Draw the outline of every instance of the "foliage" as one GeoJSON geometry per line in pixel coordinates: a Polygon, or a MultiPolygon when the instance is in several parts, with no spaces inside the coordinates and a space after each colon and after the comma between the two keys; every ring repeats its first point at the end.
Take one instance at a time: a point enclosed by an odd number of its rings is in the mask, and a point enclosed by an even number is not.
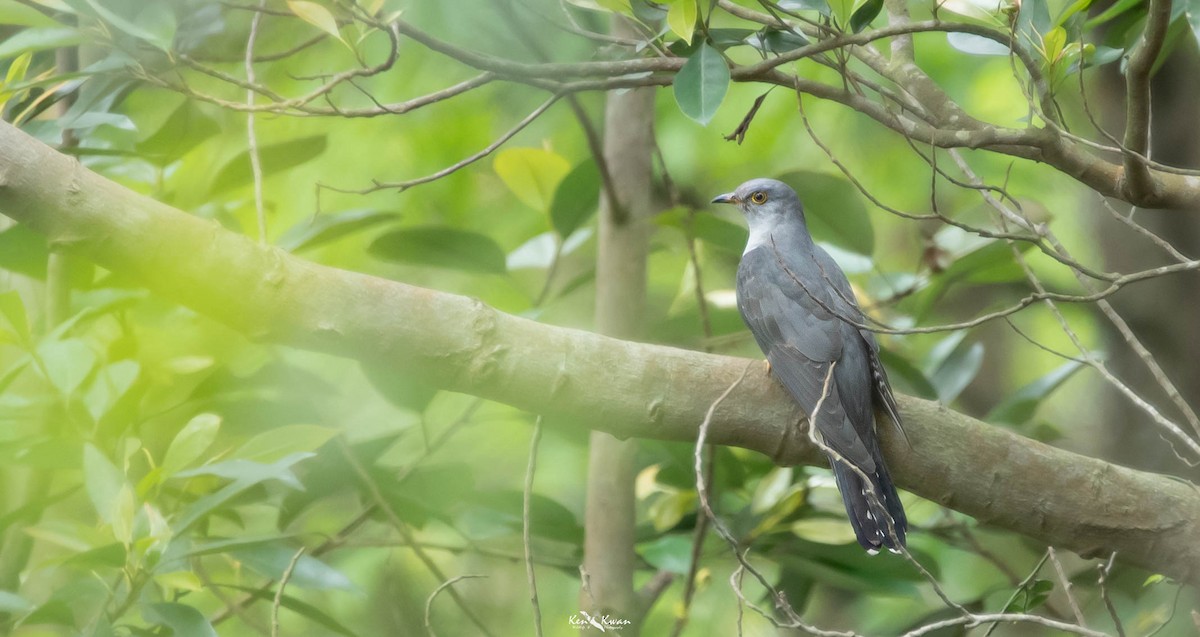
{"type": "MultiPolygon", "coordinates": [[[[206,318],[135,290],[126,276],[71,259],[66,278],[47,269],[53,247],[20,225],[0,231],[0,454],[5,497],[0,530],[33,548],[25,564],[0,567],[0,629],[19,635],[237,635],[269,632],[276,611],[283,635],[409,634],[433,626],[440,634],[529,633],[521,534],[530,525],[547,634],[572,634],[583,542],[584,443],[549,426],[526,520],[521,497],[531,416],[481,399],[431,390],[404,360],[387,369],[256,343],[206,318]],[[71,287],[69,312],[55,317],[49,299],[61,285],[71,287]],[[469,572],[488,577],[459,583],[433,597],[438,586],[469,572]]],[[[576,116],[598,120],[599,94],[578,95],[579,116],[557,104],[493,153],[483,152],[544,98],[529,87],[493,81],[431,110],[393,106],[471,78],[473,73],[409,37],[399,39],[394,68],[369,72],[391,53],[397,16],[489,57],[532,60],[504,25],[505,3],[269,1],[254,45],[263,86],[247,101],[241,79],[254,10],[206,0],[0,0],[0,62],[7,66],[0,92],[4,118],[121,184],[251,237],[261,218],[270,244],[318,262],[472,296],[546,322],[588,327],[595,284],[595,212],[605,182],[576,116]],[[53,50],[78,47],[79,68],[61,68],[53,50]],[[355,74],[353,83],[327,85],[338,68],[355,74]],[[398,185],[455,166],[463,168],[420,184],[398,185]],[[255,146],[247,143],[247,109],[254,110],[255,146]],[[265,209],[255,207],[256,179],[265,193],[265,209]]],[[[752,175],[779,175],[804,193],[811,231],[850,275],[871,316],[899,328],[881,336],[896,388],[957,406],[1041,440],[1068,435],[1075,409],[1054,394],[1084,366],[1031,347],[995,322],[955,326],[1022,302],[1029,268],[1058,289],[1076,289],[1045,241],[1009,242],[1012,228],[978,207],[975,189],[934,187],[917,142],[881,133],[879,121],[805,97],[797,117],[797,92],[742,83],[736,69],[812,46],[813,33],[743,20],[709,2],[573,1],[563,7],[575,32],[597,30],[616,13],[637,19],[642,35],[635,50],[668,51],[674,100],[660,100],[658,139],[664,190],[653,225],[648,332],[655,341],[757,357],[729,299],[745,229],[703,203],[752,175]],[[820,150],[823,137],[852,175],[872,188],[860,192],[820,150]],[[881,210],[932,210],[915,225],[881,210]],[[723,143],[719,132],[743,127],[744,144],[723,143]],[[905,333],[904,327],[941,325],[944,331],[905,333]],[[808,118],[821,136],[808,144],[808,118]]],[[[1041,612],[1072,623],[1063,587],[1038,545],[906,493],[914,557],[931,572],[932,581],[900,558],[868,557],[854,545],[827,470],[780,467],[741,449],[714,451],[717,511],[790,604],[816,624],[892,635],[945,617],[935,586],[972,612],[1041,612]]],[[[1075,89],[1087,68],[1126,63],[1148,13],[1144,2],[1121,0],[1098,12],[1084,1],[1034,0],[1000,8],[964,1],[938,4],[973,28],[920,34],[927,67],[967,111],[997,116],[1004,127],[1053,117],[1022,95],[1042,75],[1051,97],[1075,89]],[[1014,74],[1014,50],[1027,50],[1035,63],[1014,74]]],[[[638,583],[660,570],[679,578],[645,619],[644,634],[667,634],[693,558],[698,509],[691,447],[648,441],[638,461],[638,583]]],[[[972,154],[976,171],[1005,177],[1000,198],[1025,212],[1077,210],[1084,190],[1071,178],[1029,161],[972,154]]],[[[733,634],[737,602],[726,584],[737,565],[721,538],[707,536],[687,634],[733,634]]],[[[883,1],[804,1],[768,5],[829,37],[870,33],[884,23],[883,1]]],[[[1108,584],[1126,623],[1183,631],[1170,615],[1177,588],[1127,571],[1108,584]]],[[[563,60],[608,59],[616,54],[572,31],[538,28],[539,45],[563,60]]],[[[1111,621],[1088,562],[1061,554],[1091,626],[1111,621]]],[[[1175,6],[1161,59],[1200,38],[1194,2],[1175,6]]],[[[797,59],[783,70],[838,85],[838,65],[863,66],[833,54],[797,59]]],[[[1070,349],[1049,312],[1011,318],[1051,348],[1070,349]]],[[[1088,221],[1063,213],[1054,226],[1073,245],[1089,234],[1088,221]]],[[[1100,339],[1091,315],[1071,315],[1079,337],[1095,350],[1100,339]]],[[[607,78],[626,82],[669,75],[648,70],[607,78]]],[[[538,2],[538,15],[555,15],[559,2],[538,2]]]]}

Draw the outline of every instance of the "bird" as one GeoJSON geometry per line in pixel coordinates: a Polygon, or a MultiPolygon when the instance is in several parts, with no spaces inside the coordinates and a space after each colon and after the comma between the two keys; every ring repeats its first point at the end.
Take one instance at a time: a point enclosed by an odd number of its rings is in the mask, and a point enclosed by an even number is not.
{"type": "Polygon", "coordinates": [[[906,544],[907,518],[881,452],[875,414],[882,414],[902,433],[902,424],[874,334],[864,326],[864,317],[846,275],[824,249],[816,244],[809,233],[799,196],[789,185],[775,179],[757,178],[741,184],[734,191],[714,197],[712,203],[737,205],[748,222],[749,237],[738,267],[736,291],[738,310],[765,355],[771,375],[775,376],[805,412],[817,440],[828,459],[858,543],[873,556],[882,548],[898,553],[906,544]]]}

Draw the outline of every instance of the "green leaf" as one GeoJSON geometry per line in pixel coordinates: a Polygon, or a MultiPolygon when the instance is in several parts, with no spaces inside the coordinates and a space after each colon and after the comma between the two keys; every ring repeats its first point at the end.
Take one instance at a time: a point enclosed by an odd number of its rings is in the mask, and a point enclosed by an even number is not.
{"type": "Polygon", "coordinates": [[[793,187],[804,204],[807,224],[812,235],[818,241],[824,241],[862,255],[872,256],[874,246],[874,235],[870,216],[857,189],[846,180],[832,175],[810,171],[792,171],[779,176],[780,180],[793,187]]]}
{"type": "Polygon", "coordinates": [[[728,221],[711,213],[701,212],[691,218],[691,228],[695,237],[714,247],[722,250],[730,254],[739,255],[744,251],[748,238],[748,231],[740,225],[728,221]]]}
{"type": "Polygon", "coordinates": [[[265,464],[239,459],[208,465],[177,473],[174,478],[179,479],[202,475],[210,475],[232,479],[229,484],[217,491],[201,498],[186,508],[172,528],[177,535],[183,533],[198,521],[246,490],[268,480],[278,481],[292,488],[301,489],[302,485],[290,469],[291,466],[314,455],[310,453],[297,453],[270,464],[265,464]]]}
{"type": "Polygon", "coordinates": [[[99,372],[84,396],[84,401],[87,408],[94,420],[98,421],[111,410],[114,405],[127,393],[137,379],[140,372],[140,365],[134,360],[122,360],[108,365],[99,372]]]}
{"type": "Polygon", "coordinates": [[[780,54],[808,45],[809,41],[802,35],[791,31],[771,29],[766,29],[748,38],[746,42],[755,48],[761,51],[780,54]]]}
{"type": "MultiPolygon", "coordinates": [[[[259,147],[260,164],[264,178],[271,175],[302,164],[322,154],[327,147],[327,136],[321,134],[259,147]]],[[[243,152],[224,164],[213,181],[210,192],[220,193],[251,184],[253,180],[249,150],[243,152]]]]}
{"type": "Polygon", "coordinates": [[[1028,612],[1037,608],[1045,603],[1054,587],[1050,580],[1038,579],[1028,586],[1023,588],[1005,608],[1002,612],[1028,612]]]}
{"type": "MultiPolygon", "coordinates": [[[[477,524],[482,522],[495,531],[502,530],[512,534],[519,534],[522,527],[523,493],[518,490],[486,490],[480,489],[463,495],[473,506],[467,517],[477,524]]],[[[573,512],[550,497],[533,493],[530,504],[530,529],[533,536],[571,543],[582,542],[583,530],[573,512]]]]}
{"type": "Polygon", "coordinates": [[[384,234],[373,241],[367,251],[377,258],[399,263],[447,268],[482,273],[503,274],[506,270],[506,255],[502,248],[486,235],[444,226],[425,226],[397,230],[384,234]]]}
{"type": "Polygon", "coordinates": [[[1083,366],[1079,361],[1068,361],[1049,373],[1022,387],[994,408],[986,417],[987,421],[1017,425],[1023,424],[1032,419],[1039,405],[1054,391],[1083,366]]]}
{"type": "Polygon", "coordinates": [[[1200,44],[1200,0],[1187,0],[1185,11],[1187,21],[1196,42],[1200,44]]]}
{"type": "Polygon", "coordinates": [[[18,338],[20,343],[28,347],[31,340],[25,307],[22,299],[16,290],[8,290],[0,294],[0,315],[14,334],[18,338]]]}
{"type": "Polygon", "coordinates": [[[125,485],[125,476],[108,458],[105,454],[90,443],[85,443],[83,450],[83,469],[85,486],[90,499],[100,518],[106,523],[111,524],[118,507],[121,490],[125,485]]]}
{"type": "MultiPolygon", "coordinates": [[[[162,17],[149,17],[143,25],[141,14],[135,19],[130,19],[105,7],[100,0],[67,0],[67,3],[78,10],[88,11],[116,29],[134,38],[148,43],[164,51],[170,51],[174,32],[173,19],[172,15],[172,27],[168,30],[163,28],[162,17]]],[[[147,10],[143,4],[143,13],[147,10]]]]}
{"type": "Polygon", "coordinates": [[[947,404],[953,401],[970,383],[978,372],[982,364],[984,349],[983,344],[976,342],[967,347],[958,347],[950,355],[937,369],[931,376],[930,381],[937,390],[939,401],[947,404]]]}
{"type": "Polygon", "coordinates": [[[177,603],[163,602],[142,605],[142,615],[146,621],[169,628],[172,632],[173,637],[217,637],[217,632],[201,612],[193,607],[177,603]]]}
{"type": "Polygon", "coordinates": [[[0,59],[12,57],[28,52],[33,52],[50,49],[75,46],[85,41],[84,35],[77,29],[66,27],[53,27],[20,30],[0,42],[0,59]]]}
{"type": "Polygon", "coordinates": [[[598,208],[600,189],[602,185],[600,173],[594,161],[588,159],[574,167],[560,182],[554,192],[550,213],[552,226],[560,237],[567,238],[594,214],[598,208]]]}
{"type": "Polygon", "coordinates": [[[696,494],[691,491],[668,491],[655,495],[647,511],[647,515],[651,522],[655,532],[663,532],[673,528],[681,522],[685,515],[694,511],[696,507],[696,494]]]}
{"type": "Polygon", "coordinates": [[[571,170],[569,162],[560,155],[551,151],[534,148],[511,148],[498,153],[493,162],[493,168],[511,192],[529,207],[542,212],[548,212],[558,187],[571,170]]]}
{"type": "MultiPolygon", "coordinates": [[[[340,635],[347,637],[355,637],[355,633],[316,607],[285,593],[279,601],[280,606],[298,614],[340,635]]],[[[243,586],[228,585],[225,587],[240,591],[269,604],[273,603],[275,598],[275,591],[243,586]]]]}
{"type": "Polygon", "coordinates": [[[290,425],[265,431],[253,437],[232,453],[230,458],[248,460],[261,463],[271,463],[295,453],[315,451],[339,433],[338,429],[311,425],[290,425]]]}
{"type": "Polygon", "coordinates": [[[1043,43],[1042,52],[1045,59],[1048,64],[1054,64],[1062,54],[1066,43],[1067,37],[1066,30],[1061,27],[1055,27],[1048,32],[1043,38],[1043,43]]]}
{"type": "Polygon", "coordinates": [[[857,540],[852,527],[847,520],[823,517],[810,517],[794,522],[790,527],[790,531],[796,536],[812,542],[821,544],[840,545],[849,544],[857,540]]]}
{"type": "Polygon", "coordinates": [[[186,468],[202,456],[215,439],[221,424],[221,417],[211,413],[202,413],[192,418],[170,443],[162,461],[161,468],[164,475],[169,477],[186,468]]]}
{"type": "Polygon", "coordinates": [[[769,510],[789,492],[792,484],[793,470],[789,467],[774,467],[760,480],[752,497],[750,511],[755,514],[762,514],[769,510]]]}
{"type": "Polygon", "coordinates": [[[32,59],[32,52],[27,51],[19,56],[10,65],[5,78],[4,85],[11,85],[20,82],[24,79],[30,63],[32,59]]]}
{"type": "Polygon", "coordinates": [[[20,3],[16,0],[0,0],[0,25],[5,25],[27,27],[52,27],[61,23],[32,7],[20,3]]]}
{"type": "Polygon", "coordinates": [[[883,0],[868,0],[852,13],[850,20],[850,27],[853,32],[858,33],[871,23],[880,12],[883,6],[883,0]]]}
{"type": "Polygon", "coordinates": [[[686,575],[690,568],[693,543],[690,536],[674,534],[663,536],[639,548],[638,553],[652,566],[657,570],[673,573],[679,575],[686,575]]]}
{"type": "Polygon", "coordinates": [[[687,60],[674,79],[674,94],[678,105],[685,115],[703,125],[707,125],[719,108],[727,91],[730,81],[730,72],[721,53],[704,42],[687,60]]]}
{"type": "Polygon", "coordinates": [[[288,7],[294,15],[332,36],[341,40],[340,33],[336,19],[330,11],[320,4],[304,0],[287,0],[288,7]]]}
{"type": "Polygon", "coordinates": [[[1010,54],[1009,47],[997,41],[975,34],[956,32],[949,32],[946,36],[948,44],[959,51],[973,55],[992,56],[1006,56],[1010,54]]]}
{"type": "Polygon", "coordinates": [[[698,15],[697,0],[672,0],[667,13],[667,23],[671,30],[683,40],[690,44],[693,36],[698,15]]]}
{"type": "Polygon", "coordinates": [[[341,212],[321,215],[310,221],[304,221],[292,227],[278,239],[277,244],[286,249],[294,252],[318,247],[349,235],[398,220],[402,216],[398,212],[373,209],[356,209],[341,212]]]}
{"type": "MultiPolygon", "coordinates": [[[[308,555],[302,555],[296,563],[289,580],[289,586],[318,590],[339,590],[352,591],[357,589],[352,581],[341,572],[308,555]]],[[[294,547],[275,544],[237,549],[231,552],[232,556],[263,576],[276,580],[280,579],[297,551],[294,547]]]]}
{"type": "Polygon", "coordinates": [[[165,166],[175,161],[197,145],[220,132],[220,126],[215,120],[208,116],[192,100],[183,100],[159,125],[145,130],[139,129],[144,135],[136,145],[136,149],[142,158],[159,166],[165,166]]]}
{"type": "Polygon", "coordinates": [[[75,392],[92,371],[97,361],[95,352],[80,339],[71,338],[63,340],[52,340],[44,342],[38,347],[38,355],[43,365],[49,381],[64,397],[69,397],[75,392]]]}
{"type": "Polygon", "coordinates": [[[879,354],[880,358],[888,372],[889,378],[900,392],[911,393],[927,399],[937,400],[937,391],[923,372],[905,358],[886,349],[881,348],[879,354]]]}
{"type": "Polygon", "coordinates": [[[34,604],[19,595],[5,591],[0,591],[0,613],[11,614],[23,614],[33,610],[34,604]]]}

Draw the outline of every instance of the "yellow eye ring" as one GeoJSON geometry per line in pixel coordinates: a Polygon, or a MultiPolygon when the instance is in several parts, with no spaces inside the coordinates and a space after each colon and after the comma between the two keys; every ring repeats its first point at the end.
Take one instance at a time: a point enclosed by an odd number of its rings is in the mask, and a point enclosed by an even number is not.
{"type": "Polygon", "coordinates": [[[766,202],[768,198],[766,194],[762,191],[758,191],[753,193],[750,197],[751,201],[756,204],[762,204],[766,202]]]}

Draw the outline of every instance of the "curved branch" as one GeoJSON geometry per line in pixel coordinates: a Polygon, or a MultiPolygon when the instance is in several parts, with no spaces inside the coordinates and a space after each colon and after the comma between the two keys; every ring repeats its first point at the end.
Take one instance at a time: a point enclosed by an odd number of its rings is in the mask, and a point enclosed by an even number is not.
{"type": "MultiPolygon", "coordinates": [[[[743,372],[746,360],[613,339],[582,331],[544,325],[500,312],[474,300],[307,262],[130,191],[99,176],[7,124],[0,125],[0,212],[47,236],[53,248],[68,249],[115,271],[137,276],[152,291],[186,304],[255,338],[373,362],[400,361],[422,369],[429,383],[542,413],[559,426],[602,430],[621,435],[694,442],[706,407],[743,372]]],[[[958,414],[937,403],[900,396],[910,447],[882,430],[888,463],[901,487],[992,524],[1089,557],[1118,553],[1122,561],[1194,583],[1200,578],[1200,493],[1194,485],[1063,451],[958,414]]],[[[710,441],[760,451],[780,463],[820,463],[820,455],[798,428],[794,402],[758,366],[722,404],[708,432],[710,441]]]]}

